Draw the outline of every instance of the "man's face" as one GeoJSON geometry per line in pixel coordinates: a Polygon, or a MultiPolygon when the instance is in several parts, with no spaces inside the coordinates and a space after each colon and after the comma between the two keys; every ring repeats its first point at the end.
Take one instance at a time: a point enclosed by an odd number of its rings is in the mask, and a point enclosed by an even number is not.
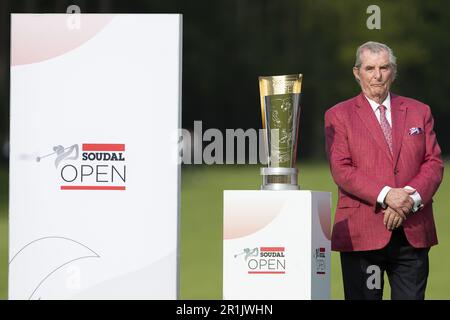
{"type": "Polygon", "coordinates": [[[361,64],[360,68],[353,68],[354,75],[359,81],[363,92],[367,97],[380,103],[386,96],[394,79],[394,71],[389,60],[389,55],[387,51],[383,50],[377,53],[374,53],[369,50],[363,50],[360,57],[361,59],[361,64]]]}

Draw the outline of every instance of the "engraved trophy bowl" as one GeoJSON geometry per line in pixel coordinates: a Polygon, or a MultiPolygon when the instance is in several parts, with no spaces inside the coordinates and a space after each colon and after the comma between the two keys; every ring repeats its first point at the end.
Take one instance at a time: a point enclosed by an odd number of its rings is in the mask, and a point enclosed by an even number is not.
{"type": "Polygon", "coordinates": [[[261,190],[299,190],[297,179],[298,173],[296,166],[298,134],[300,115],[300,102],[301,94],[302,74],[291,74],[293,75],[269,76],[263,76],[259,77],[259,82],[261,102],[262,126],[264,130],[264,139],[265,149],[267,156],[267,167],[261,168],[262,181],[261,190]]]}

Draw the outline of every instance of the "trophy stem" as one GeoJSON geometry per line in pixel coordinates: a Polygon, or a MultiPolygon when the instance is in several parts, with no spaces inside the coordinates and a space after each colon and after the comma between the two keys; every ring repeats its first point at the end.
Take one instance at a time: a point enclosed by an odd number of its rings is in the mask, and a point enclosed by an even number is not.
{"type": "Polygon", "coordinates": [[[261,168],[260,172],[263,179],[261,187],[261,190],[300,190],[297,182],[298,168],[271,167],[267,167],[265,168],[261,168]]]}

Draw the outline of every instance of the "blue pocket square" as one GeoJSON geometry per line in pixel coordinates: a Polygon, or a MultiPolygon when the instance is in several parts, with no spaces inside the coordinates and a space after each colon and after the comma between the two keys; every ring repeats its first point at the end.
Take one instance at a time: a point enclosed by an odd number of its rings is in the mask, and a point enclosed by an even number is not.
{"type": "Polygon", "coordinates": [[[421,134],[423,133],[423,129],[419,127],[411,127],[409,130],[409,135],[416,135],[421,134]]]}

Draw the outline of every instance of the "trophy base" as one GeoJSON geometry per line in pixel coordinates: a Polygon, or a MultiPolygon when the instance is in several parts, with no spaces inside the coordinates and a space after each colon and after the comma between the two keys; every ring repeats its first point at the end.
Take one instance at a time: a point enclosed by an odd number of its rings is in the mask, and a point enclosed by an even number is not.
{"type": "Polygon", "coordinates": [[[267,167],[265,168],[261,168],[260,173],[262,175],[263,179],[261,187],[261,190],[272,190],[276,191],[287,190],[299,190],[299,187],[297,183],[297,176],[298,170],[295,168],[273,167],[267,167]]]}

